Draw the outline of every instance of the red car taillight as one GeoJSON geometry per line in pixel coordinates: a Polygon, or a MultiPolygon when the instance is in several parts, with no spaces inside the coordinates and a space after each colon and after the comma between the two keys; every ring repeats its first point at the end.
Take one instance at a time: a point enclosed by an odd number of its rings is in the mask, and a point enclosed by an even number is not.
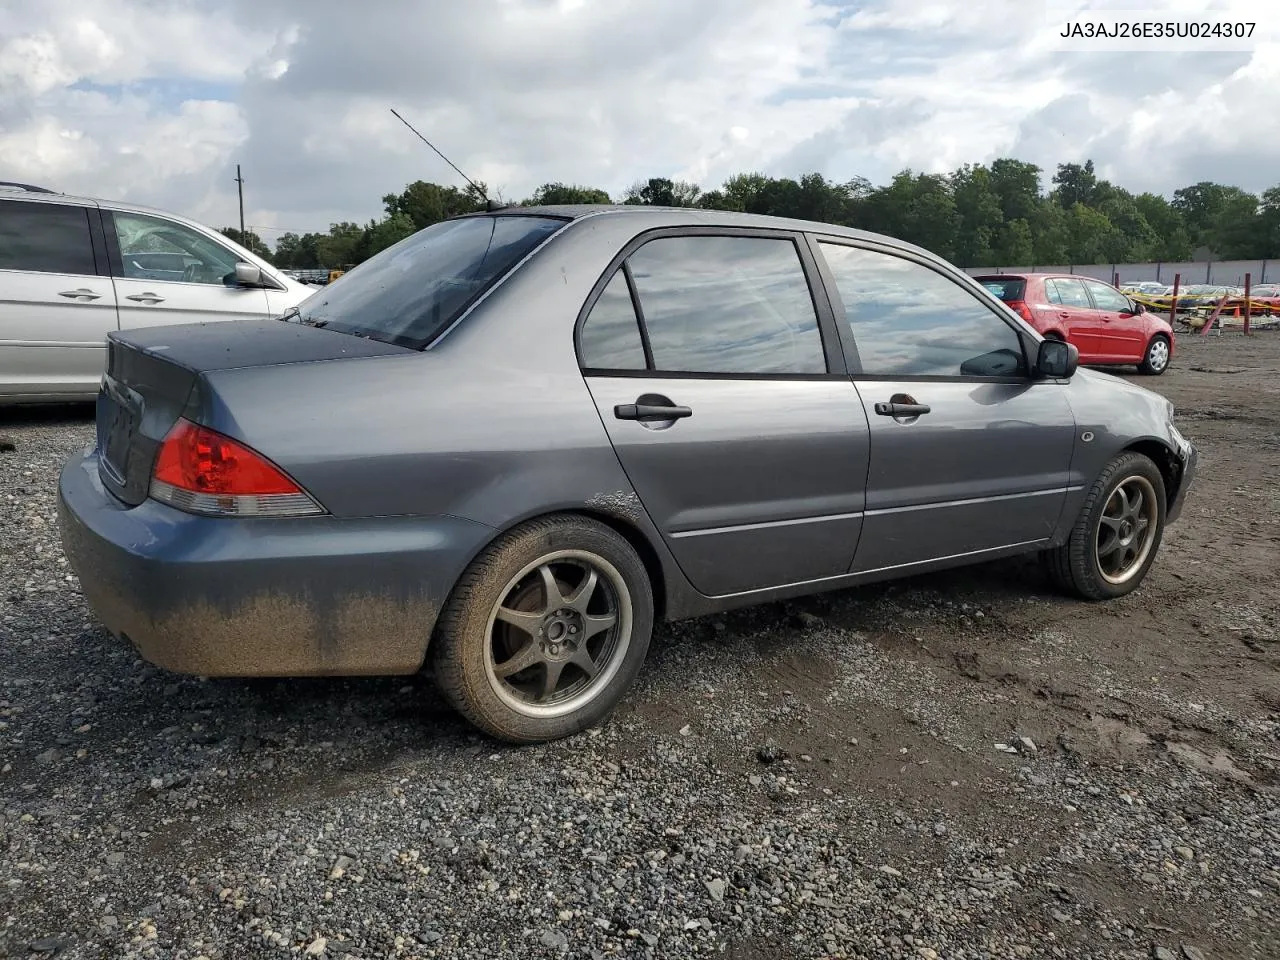
{"type": "Polygon", "coordinates": [[[1006,301],[1007,305],[1021,316],[1025,320],[1029,322],[1034,322],[1034,316],[1031,310],[1025,301],[1018,300],[1006,301]]]}
{"type": "Polygon", "coordinates": [[[323,509],[285,473],[258,453],[222,434],[180,418],[166,436],[157,458],[149,491],[152,498],[188,512],[217,516],[299,516],[323,513],[323,509]]]}

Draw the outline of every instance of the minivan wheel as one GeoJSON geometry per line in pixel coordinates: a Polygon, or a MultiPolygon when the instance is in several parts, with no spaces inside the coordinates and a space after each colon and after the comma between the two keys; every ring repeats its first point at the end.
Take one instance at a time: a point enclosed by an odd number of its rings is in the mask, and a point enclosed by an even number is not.
{"type": "Polygon", "coordinates": [[[471,722],[494,737],[514,743],[535,743],[561,738],[598,724],[611,713],[636,677],[645,658],[653,627],[653,592],[645,567],[630,543],[609,527],[584,517],[566,516],[533,520],[509,532],[485,550],[460,578],[437,624],[433,658],[437,685],[449,703],[471,722]]]}
{"type": "Polygon", "coordinates": [[[1162,334],[1156,334],[1149,343],[1142,361],[1139,365],[1139,372],[1149,375],[1160,375],[1167,369],[1170,358],[1170,344],[1168,338],[1162,334]]]}
{"type": "Polygon", "coordinates": [[[1051,577],[1061,588],[1089,600],[1114,599],[1130,593],[1142,583],[1156,557],[1162,538],[1166,507],[1166,494],[1162,475],[1152,459],[1135,452],[1127,452],[1112,460],[1093,484],[1066,542],[1062,546],[1043,552],[1042,558],[1051,577]]]}

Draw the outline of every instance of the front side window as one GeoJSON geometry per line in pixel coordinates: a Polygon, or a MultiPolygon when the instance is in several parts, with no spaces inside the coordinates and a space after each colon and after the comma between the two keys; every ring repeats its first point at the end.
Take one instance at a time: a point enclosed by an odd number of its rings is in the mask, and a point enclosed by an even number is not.
{"type": "Polygon", "coordinates": [[[822,242],[818,244],[829,266],[845,311],[844,319],[853,334],[864,375],[882,377],[1018,376],[1027,373],[1021,342],[1014,329],[957,282],[915,261],[881,252],[842,244],[822,242]]]}
{"type": "Polygon", "coordinates": [[[1092,295],[1093,301],[1097,309],[1115,312],[1127,312],[1131,309],[1129,300],[1115,289],[1099,281],[1087,280],[1083,281],[1092,295]]]}
{"type": "Polygon", "coordinates": [[[127,279],[181,282],[223,286],[234,282],[235,265],[239,259],[235,253],[201,233],[176,222],[146,215],[116,212],[108,216],[113,224],[121,255],[121,276],[127,279]]]}
{"type": "Polygon", "coordinates": [[[819,375],[827,372],[821,335],[808,281],[795,243],[789,238],[696,235],[657,238],[648,242],[628,258],[656,371],[748,375],[819,375]]]}
{"type": "Polygon", "coordinates": [[[513,214],[464,217],[435,223],[386,248],[304,302],[299,319],[303,323],[420,349],[444,331],[465,309],[543,241],[565,225],[566,219],[513,214]]]}
{"type": "Polygon", "coordinates": [[[0,269],[71,275],[95,275],[97,271],[93,252],[88,211],[83,207],[52,203],[36,203],[20,201],[0,201],[0,269]]]}

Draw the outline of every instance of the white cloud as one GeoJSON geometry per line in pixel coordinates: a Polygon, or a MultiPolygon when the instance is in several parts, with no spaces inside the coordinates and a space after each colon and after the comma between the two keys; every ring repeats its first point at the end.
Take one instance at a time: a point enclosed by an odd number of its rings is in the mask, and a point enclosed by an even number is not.
{"type": "MultiPolygon", "coordinates": [[[[843,181],[859,174],[881,183],[901,167],[937,172],[1011,153],[1045,166],[1092,157],[1105,175],[1128,187],[1166,192],[1199,179],[1220,179],[1260,191],[1275,182],[1280,145],[1262,129],[1280,84],[1280,54],[1067,54],[1048,51],[1046,35],[1069,2],[868,0],[855,6],[833,0],[472,0],[465,4],[401,0],[351,5],[347,0],[206,0],[0,0],[5,31],[0,45],[0,166],[8,177],[163,206],[223,225],[236,215],[234,165],[243,163],[250,223],[305,229],[380,215],[382,195],[418,178],[458,184],[458,176],[389,114],[393,105],[470,175],[517,199],[547,180],[577,181],[619,192],[642,176],[669,176],[700,181],[709,189],[734,172],[755,169],[795,176],[814,169],[843,181]]],[[[1091,4],[1193,11],[1189,1],[1091,4]]]]}

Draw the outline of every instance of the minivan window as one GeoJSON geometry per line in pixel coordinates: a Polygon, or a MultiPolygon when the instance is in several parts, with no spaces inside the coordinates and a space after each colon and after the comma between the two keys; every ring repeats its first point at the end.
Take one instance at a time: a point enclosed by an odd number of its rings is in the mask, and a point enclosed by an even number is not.
{"type": "Polygon", "coordinates": [[[565,225],[566,219],[539,216],[499,214],[446,220],[426,227],[372,257],[302,303],[299,321],[419,350],[444,331],[468,306],[545,239],[565,225]]]}
{"type": "Polygon", "coordinates": [[[71,275],[97,275],[93,251],[88,210],[84,207],[53,203],[36,203],[20,201],[0,201],[0,269],[71,275]]]}
{"type": "Polygon", "coordinates": [[[828,371],[811,291],[795,243],[789,238],[693,235],[658,238],[648,242],[628,258],[656,370],[666,372],[762,375],[821,375],[828,371]]]}
{"type": "Polygon", "coordinates": [[[176,222],[141,214],[114,212],[107,215],[120,249],[122,278],[145,280],[162,280],[213,285],[229,285],[234,283],[236,262],[240,259],[235,253],[201,233],[176,222]]]}

